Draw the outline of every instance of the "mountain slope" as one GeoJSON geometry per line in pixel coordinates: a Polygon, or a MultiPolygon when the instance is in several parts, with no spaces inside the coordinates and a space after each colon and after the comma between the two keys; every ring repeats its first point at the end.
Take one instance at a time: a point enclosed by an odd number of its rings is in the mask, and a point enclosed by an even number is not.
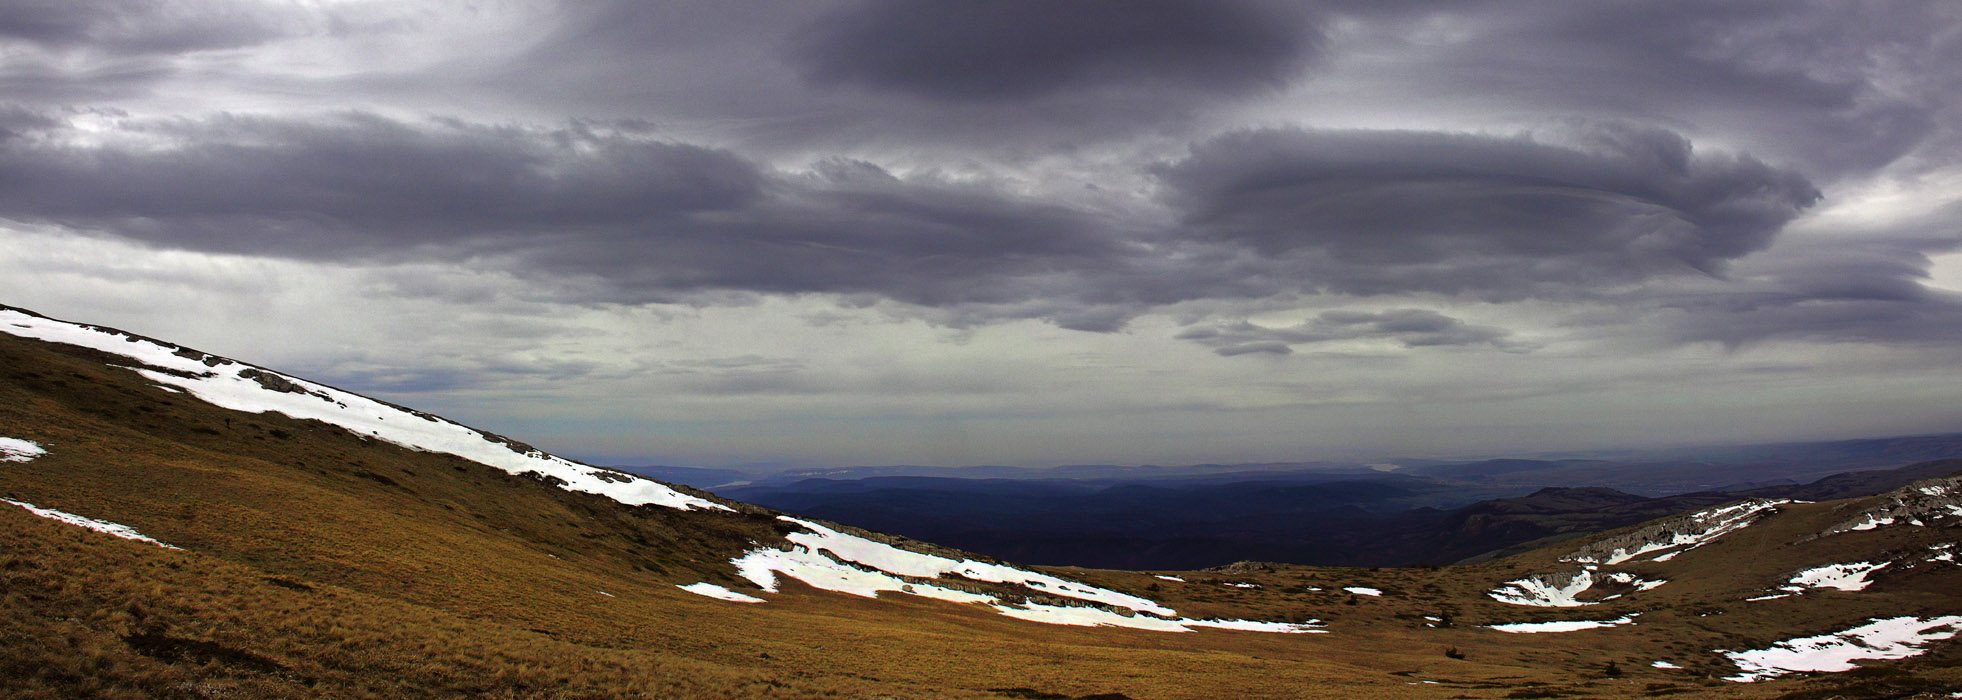
{"type": "MultiPolygon", "coordinates": [[[[570,461],[430,415],[201,352],[117,331],[67,323],[9,309],[0,311],[0,321],[10,334],[57,342],[64,347],[112,354],[156,389],[188,394],[217,407],[334,426],[361,440],[374,439],[423,453],[450,456],[577,494],[591,494],[620,505],[705,513],[697,522],[716,523],[715,512],[737,514],[739,504],[715,502],[639,476],[570,461]]],[[[1160,619],[1138,624],[1159,627],[1206,623],[1202,621],[1178,622],[1174,610],[1139,597],[1075,584],[1052,576],[959,555],[948,557],[932,551],[906,551],[884,542],[810,522],[743,508],[770,528],[748,538],[753,545],[731,557],[726,536],[706,539],[724,545],[724,551],[689,560],[698,569],[717,560],[734,563],[740,576],[760,589],[774,592],[778,576],[794,577],[809,585],[867,595],[883,590],[967,602],[988,603],[1002,614],[1051,620],[1092,612],[1052,610],[1055,604],[1103,606],[1128,617],[1141,612],[1160,619]]],[[[355,476],[412,492],[395,475],[357,469],[355,476]]],[[[699,580],[684,590],[730,598],[721,583],[699,580]]],[[[741,530],[724,524],[711,524],[711,530],[741,530]]],[[[279,430],[274,436],[291,440],[291,431],[279,430]]],[[[1273,625],[1275,631],[1293,631],[1287,625],[1273,625]]],[[[703,573],[727,579],[713,569],[703,573]]]]}
{"type": "MultiPolygon", "coordinates": [[[[0,695],[11,697],[975,697],[1441,697],[1636,697],[1662,693],[1754,698],[1875,681],[1868,676],[1728,682],[1746,669],[1713,649],[1768,650],[1776,641],[1856,628],[1870,617],[1936,620],[1957,610],[1955,567],[1891,565],[1867,591],[1825,590],[1746,604],[1815,567],[1862,562],[1954,541],[1954,530],[1931,510],[1920,527],[1899,523],[1799,541],[1861,516],[1884,498],[1790,506],[1668,563],[1641,562],[1669,584],[1582,610],[1511,605],[1488,595],[1509,581],[1570,571],[1572,544],[1473,567],[1377,570],[1254,565],[1198,573],[1015,568],[952,550],[811,521],[648,482],[629,493],[675,493],[635,505],[598,493],[440,451],[411,448],[321,420],[229,409],[198,399],[196,367],[132,368],[133,358],[97,348],[32,340],[0,332],[0,498],[0,630],[27,643],[0,645],[0,695]],[[1489,626],[1576,619],[1636,618],[1636,623],[1563,634],[1513,634],[1489,626]],[[82,518],[125,526],[177,550],[75,526],[82,518]],[[697,595],[697,583],[768,601],[760,605],[697,595]],[[866,582],[895,589],[868,598],[847,591],[866,582]],[[1717,628],[1696,612],[1723,611],[1717,628]],[[1665,658],[1691,671],[1649,667],[1665,658]]],[[[1940,644],[1887,670],[1889,687],[1962,689],[1953,644],[1940,644]]],[[[368,406],[320,385],[176,348],[167,354],[211,370],[269,372],[276,378],[239,387],[278,393],[281,382],[330,396],[294,395],[305,404],[368,406]]],[[[554,460],[485,436],[498,449],[607,481],[596,467],[554,460]]],[[[0,330],[50,321],[7,310],[0,330]]]]}

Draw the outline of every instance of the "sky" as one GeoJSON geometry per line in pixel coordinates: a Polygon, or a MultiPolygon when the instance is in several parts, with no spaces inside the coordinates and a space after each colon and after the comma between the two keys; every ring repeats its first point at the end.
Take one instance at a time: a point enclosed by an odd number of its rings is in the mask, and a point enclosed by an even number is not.
{"type": "Polygon", "coordinates": [[[0,303],[166,339],[434,412],[594,463],[793,466],[1253,462],[1436,456],[1858,437],[1962,430],[1962,37],[1962,5],[1950,2],[1718,2],[1082,0],[905,1],[377,0],[19,0],[0,6],[0,303]]]}

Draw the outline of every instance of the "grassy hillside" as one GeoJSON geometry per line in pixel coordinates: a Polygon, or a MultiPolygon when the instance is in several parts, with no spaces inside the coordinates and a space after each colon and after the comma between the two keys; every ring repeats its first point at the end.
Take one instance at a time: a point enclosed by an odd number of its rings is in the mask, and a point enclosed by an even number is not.
{"type": "Polygon", "coordinates": [[[1846,628],[1872,616],[1956,614],[1962,566],[1905,568],[1861,592],[1824,591],[1764,602],[1743,602],[1800,568],[1957,540],[1954,527],[1882,528],[1796,543],[1873,500],[1795,506],[1669,562],[1638,565],[1669,585],[1580,609],[1523,608],[1494,601],[1486,593],[1508,580],[1563,567],[1572,543],[1480,566],[1381,570],[1252,565],[1202,572],[1136,572],[1052,569],[1067,578],[1156,599],[1187,617],[1325,621],[1324,634],[1276,634],[1207,629],[1180,633],[1038,624],[1004,617],[987,608],[890,594],[874,599],[812,589],[792,580],[766,595],[738,575],[728,560],[756,547],[780,546],[798,528],[759,508],[714,511],[626,505],[448,455],[414,451],[314,421],[220,409],[126,370],[124,357],[0,334],[0,436],[34,441],[47,452],[29,461],[0,462],[0,497],[126,525],[182,551],[107,536],[0,505],[0,678],[0,697],[564,697],[1221,698],[1782,696],[1788,693],[1962,691],[1962,652],[1954,642],[1876,670],[1745,684],[1720,680],[1737,671],[1710,649],[1757,649],[1782,639],[1846,628]],[[1606,619],[1639,612],[1639,624],[1562,634],[1506,634],[1483,625],[1558,619],[1606,619]],[[676,588],[703,581],[766,598],[762,605],[718,601],[676,588]]]}

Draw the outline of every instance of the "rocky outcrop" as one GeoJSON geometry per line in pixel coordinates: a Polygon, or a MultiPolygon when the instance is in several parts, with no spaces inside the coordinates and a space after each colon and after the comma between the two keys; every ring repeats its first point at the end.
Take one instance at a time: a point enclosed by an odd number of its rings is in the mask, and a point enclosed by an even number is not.
{"type": "Polygon", "coordinates": [[[1682,548],[1675,552],[1660,555],[1654,560],[1662,561],[1747,526],[1762,516],[1775,512],[1775,506],[1791,501],[1783,499],[1750,499],[1733,504],[1706,509],[1662,520],[1626,533],[1596,541],[1562,558],[1563,560],[1587,563],[1617,564],[1647,553],[1682,548]]]}
{"type": "Polygon", "coordinates": [[[1286,565],[1271,562],[1249,561],[1239,561],[1230,564],[1208,568],[1203,571],[1233,575],[1244,575],[1266,573],[1271,573],[1286,565]]]}
{"type": "Polygon", "coordinates": [[[1882,495],[1878,503],[1808,539],[1814,539],[1847,532],[1870,530],[1892,525],[1962,527],[1962,475],[1921,481],[1882,495]]]}

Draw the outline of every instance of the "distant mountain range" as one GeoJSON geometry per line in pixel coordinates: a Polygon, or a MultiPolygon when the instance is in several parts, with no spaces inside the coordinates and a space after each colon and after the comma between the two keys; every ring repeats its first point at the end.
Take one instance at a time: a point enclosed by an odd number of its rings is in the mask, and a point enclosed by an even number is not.
{"type": "Polygon", "coordinates": [[[1619,526],[1748,495],[1812,500],[1872,494],[1959,467],[1938,464],[1899,468],[1906,460],[1962,457],[1962,434],[1668,451],[1679,461],[1654,461],[1654,454],[1630,454],[1631,461],[1600,459],[1506,459],[1416,465],[1386,472],[1351,464],[1319,463],[1161,467],[968,468],[866,467],[758,476],[713,470],[631,469],[658,478],[697,485],[734,499],[1015,560],[1052,565],[1142,569],[1202,568],[1243,560],[1350,566],[1414,566],[1490,558],[1560,537],[1619,526]]]}
{"type": "Polygon", "coordinates": [[[857,480],[881,477],[922,477],[967,479],[1062,480],[1094,484],[1168,480],[1232,482],[1268,478],[1319,479],[1321,475],[1363,475],[1389,473],[1512,487],[1599,486],[1652,496],[1708,490],[1732,491],[1759,486],[1803,483],[1841,472],[1899,466],[1916,462],[1962,457],[1962,433],[1840,440],[1637,450],[1627,449],[1465,460],[1387,459],[1367,462],[1327,461],[1177,465],[1069,465],[1045,467],[983,465],[958,467],[901,465],[818,468],[722,468],[620,465],[615,468],[704,489],[781,485],[806,480],[857,480]]]}

